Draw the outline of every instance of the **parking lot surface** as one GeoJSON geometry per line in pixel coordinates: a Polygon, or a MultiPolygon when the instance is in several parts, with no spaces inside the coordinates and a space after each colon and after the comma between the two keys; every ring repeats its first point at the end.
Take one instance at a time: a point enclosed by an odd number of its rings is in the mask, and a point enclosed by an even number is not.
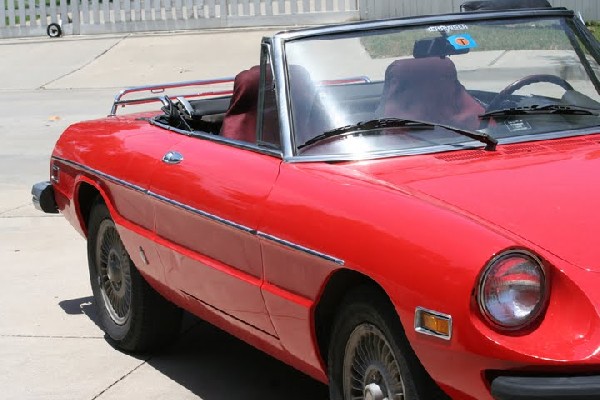
{"type": "Polygon", "coordinates": [[[256,30],[107,36],[48,39],[44,38],[0,41],[0,230],[0,264],[3,277],[0,281],[0,399],[195,399],[214,400],[237,399],[327,399],[326,387],[230,336],[190,316],[186,320],[179,340],[159,354],[127,355],[111,347],[98,325],[87,272],[85,242],[60,215],[47,215],[33,209],[30,192],[33,183],[48,179],[49,155],[58,136],[71,123],[105,116],[109,111],[116,90],[129,86],[229,76],[258,62],[260,38],[269,32],[256,30]]]}

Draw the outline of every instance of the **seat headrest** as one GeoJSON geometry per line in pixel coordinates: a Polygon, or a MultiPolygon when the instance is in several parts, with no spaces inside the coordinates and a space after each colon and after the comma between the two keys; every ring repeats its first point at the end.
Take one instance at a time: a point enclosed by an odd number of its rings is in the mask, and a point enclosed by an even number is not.
{"type": "Polygon", "coordinates": [[[381,103],[377,112],[383,117],[412,119],[444,124],[470,129],[477,129],[479,122],[478,115],[483,113],[483,108],[477,101],[472,98],[459,81],[455,65],[449,58],[427,57],[428,58],[406,59],[396,60],[389,65],[386,71],[381,103]]]}
{"type": "Polygon", "coordinates": [[[231,103],[230,111],[237,113],[256,109],[256,104],[258,99],[258,95],[260,72],[260,66],[254,66],[249,69],[242,71],[235,77],[234,84],[234,91],[231,103]]]}
{"type": "Polygon", "coordinates": [[[252,142],[256,141],[257,106],[258,100],[260,69],[258,65],[241,72],[235,77],[233,92],[229,108],[226,113],[221,131],[221,135],[228,138],[245,141],[252,142]]]}
{"type": "Polygon", "coordinates": [[[442,77],[446,79],[456,81],[457,79],[457,71],[455,65],[449,58],[428,57],[426,58],[404,59],[393,61],[387,68],[385,76],[385,82],[391,82],[396,79],[415,82],[416,81],[429,80],[436,77],[442,77]]]}

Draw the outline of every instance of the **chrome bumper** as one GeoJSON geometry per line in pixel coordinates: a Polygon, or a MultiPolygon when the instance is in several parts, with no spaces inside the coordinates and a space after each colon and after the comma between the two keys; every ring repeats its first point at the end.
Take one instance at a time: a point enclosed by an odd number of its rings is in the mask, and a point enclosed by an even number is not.
{"type": "Polygon", "coordinates": [[[34,184],[32,188],[33,202],[35,208],[46,213],[58,213],[58,208],[55,199],[54,195],[54,191],[52,185],[49,181],[34,184]]]}

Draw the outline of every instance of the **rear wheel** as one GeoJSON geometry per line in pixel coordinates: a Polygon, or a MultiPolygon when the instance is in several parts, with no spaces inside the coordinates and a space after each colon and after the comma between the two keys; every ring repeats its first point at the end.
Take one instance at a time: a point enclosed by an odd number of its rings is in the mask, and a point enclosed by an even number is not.
{"type": "Polygon", "coordinates": [[[108,337],[121,349],[134,352],[144,351],[164,345],[176,337],[179,331],[181,316],[181,310],[154,291],[142,277],[133,263],[118,233],[116,226],[103,202],[98,199],[92,208],[88,228],[88,260],[91,284],[101,323],[108,337]]]}
{"type": "Polygon", "coordinates": [[[398,318],[393,308],[381,292],[371,287],[362,287],[348,294],[339,311],[334,322],[328,356],[328,370],[330,381],[330,400],[420,400],[449,399],[437,386],[427,373],[408,344],[398,318]]]}

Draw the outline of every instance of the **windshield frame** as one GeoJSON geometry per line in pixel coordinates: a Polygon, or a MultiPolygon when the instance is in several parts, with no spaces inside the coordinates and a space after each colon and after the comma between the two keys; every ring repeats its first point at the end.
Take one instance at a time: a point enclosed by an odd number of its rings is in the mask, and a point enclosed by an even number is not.
{"type": "MultiPolygon", "coordinates": [[[[595,60],[600,64],[600,50],[599,43],[587,31],[584,24],[573,11],[562,8],[546,8],[542,9],[459,13],[442,15],[411,17],[396,19],[353,23],[287,31],[276,34],[268,40],[272,47],[273,65],[279,99],[279,104],[284,162],[349,161],[435,153],[477,148],[483,145],[477,141],[467,141],[458,145],[436,145],[415,149],[397,149],[368,153],[319,155],[303,155],[298,153],[293,134],[290,95],[290,85],[288,81],[288,66],[285,48],[286,43],[323,36],[334,37],[354,36],[357,32],[385,30],[400,28],[415,28],[435,25],[464,23],[480,21],[507,20],[529,20],[533,18],[553,18],[562,19],[572,30],[580,42],[595,60]]],[[[538,134],[533,138],[529,136],[502,139],[501,144],[505,144],[552,139],[560,137],[567,137],[590,133],[597,130],[587,129],[567,130],[538,134]]]]}

